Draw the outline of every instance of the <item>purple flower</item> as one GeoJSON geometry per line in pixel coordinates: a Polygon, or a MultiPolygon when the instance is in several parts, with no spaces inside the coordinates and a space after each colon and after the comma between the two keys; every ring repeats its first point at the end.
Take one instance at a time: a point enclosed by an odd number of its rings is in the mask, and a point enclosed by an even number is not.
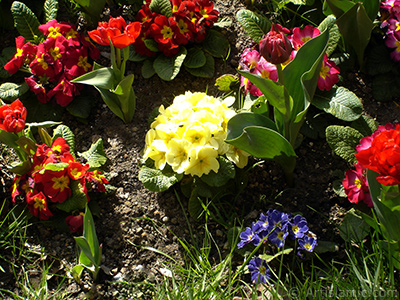
{"type": "Polygon", "coordinates": [[[285,240],[289,233],[286,228],[282,229],[282,228],[277,227],[270,233],[269,238],[269,240],[273,243],[279,248],[280,248],[284,246],[285,240]]]}
{"type": "Polygon", "coordinates": [[[268,212],[269,222],[273,228],[276,227],[280,228],[282,231],[286,231],[289,220],[291,217],[291,215],[286,213],[283,213],[279,211],[274,209],[275,210],[269,210],[268,212]]]}
{"type": "Polygon", "coordinates": [[[300,245],[299,249],[303,249],[309,252],[312,252],[317,244],[317,238],[315,234],[309,231],[304,237],[298,240],[299,245],[300,245]]]}
{"type": "Polygon", "coordinates": [[[249,262],[248,268],[250,272],[251,276],[251,280],[255,283],[262,282],[262,283],[266,283],[271,277],[271,272],[265,260],[262,259],[258,257],[253,257],[249,262]]]}
{"type": "Polygon", "coordinates": [[[289,224],[290,232],[294,237],[295,238],[302,238],[309,228],[308,228],[306,219],[300,215],[296,215],[289,224]]]}
{"type": "Polygon", "coordinates": [[[261,237],[259,238],[263,238],[268,235],[273,228],[270,223],[269,220],[268,215],[268,211],[266,215],[265,216],[262,212],[260,215],[260,219],[255,223],[259,226],[256,233],[261,237]]]}
{"type": "Polygon", "coordinates": [[[256,233],[257,229],[258,231],[259,226],[258,224],[253,222],[251,228],[247,227],[246,228],[244,232],[240,233],[240,237],[241,241],[237,244],[238,248],[241,248],[248,244],[252,242],[256,247],[260,242],[260,238],[256,233]]]}

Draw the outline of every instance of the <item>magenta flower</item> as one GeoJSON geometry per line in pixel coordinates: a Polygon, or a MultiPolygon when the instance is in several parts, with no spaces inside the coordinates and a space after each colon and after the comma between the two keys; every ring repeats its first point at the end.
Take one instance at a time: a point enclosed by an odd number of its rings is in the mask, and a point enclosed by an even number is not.
{"type": "Polygon", "coordinates": [[[392,33],[388,33],[387,38],[385,42],[386,46],[390,48],[394,48],[394,52],[393,50],[390,54],[391,59],[395,61],[400,61],[400,32],[398,31],[396,31],[392,33]]]}
{"type": "Polygon", "coordinates": [[[299,27],[295,27],[293,30],[293,34],[291,37],[291,39],[294,49],[298,50],[298,49],[308,41],[313,38],[319,35],[321,31],[317,28],[311,25],[308,25],[301,29],[299,27]]]}
{"type": "Polygon", "coordinates": [[[329,91],[333,86],[333,85],[339,81],[338,73],[340,73],[339,69],[333,61],[329,60],[326,54],[325,55],[322,64],[320,72],[320,74],[317,85],[320,90],[325,90],[329,91]]]}
{"type": "Polygon", "coordinates": [[[243,69],[248,70],[255,68],[259,62],[261,57],[260,53],[258,51],[251,48],[246,48],[248,49],[245,49],[241,56],[240,64],[243,69]]]}
{"type": "Polygon", "coordinates": [[[362,202],[366,203],[369,207],[373,207],[371,196],[369,190],[368,183],[366,179],[366,168],[362,167],[358,162],[355,166],[355,170],[347,170],[345,173],[345,178],[342,183],[349,200],[352,203],[357,203],[362,202]]]}

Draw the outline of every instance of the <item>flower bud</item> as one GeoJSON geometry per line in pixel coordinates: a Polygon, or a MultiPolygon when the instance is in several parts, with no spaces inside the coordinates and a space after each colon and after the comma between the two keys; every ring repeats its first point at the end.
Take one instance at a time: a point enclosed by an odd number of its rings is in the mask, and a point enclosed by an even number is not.
{"type": "Polygon", "coordinates": [[[291,43],[284,33],[279,31],[278,27],[273,24],[271,30],[266,35],[259,43],[259,51],[262,56],[269,62],[276,65],[286,62],[289,58],[293,48],[291,43]]]}

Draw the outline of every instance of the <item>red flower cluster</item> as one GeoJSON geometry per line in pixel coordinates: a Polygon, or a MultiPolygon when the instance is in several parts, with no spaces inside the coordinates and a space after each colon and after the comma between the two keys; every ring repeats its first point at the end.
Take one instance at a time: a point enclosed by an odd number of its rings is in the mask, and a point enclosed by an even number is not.
{"type": "Polygon", "coordinates": [[[202,42],[205,38],[207,31],[217,20],[219,15],[218,11],[214,9],[214,5],[212,1],[208,0],[170,0],[172,7],[172,16],[168,17],[151,11],[149,5],[151,1],[147,0],[138,13],[135,19],[141,23],[141,33],[134,43],[135,51],[143,55],[152,56],[156,53],[146,47],[145,40],[154,39],[157,43],[158,48],[166,56],[172,56],[179,52],[180,45],[185,45],[191,42],[202,42]]]}
{"type": "Polygon", "coordinates": [[[6,104],[0,107],[0,129],[4,130],[4,131],[17,133],[23,130],[25,126],[25,122],[27,114],[27,111],[19,99],[16,99],[10,106],[6,105],[6,104]]]}
{"type": "Polygon", "coordinates": [[[396,124],[394,127],[387,125],[382,128],[378,128],[379,132],[376,136],[375,132],[372,141],[355,155],[359,163],[366,168],[379,173],[377,177],[377,181],[384,185],[391,186],[400,184],[400,125],[396,124]]]}
{"type": "Polygon", "coordinates": [[[139,22],[132,22],[127,25],[124,19],[120,16],[116,18],[110,17],[109,22],[99,22],[97,29],[89,32],[88,33],[91,39],[97,43],[106,46],[110,45],[110,39],[114,47],[121,49],[126,47],[135,42],[136,38],[140,35],[141,26],[139,22]]]}
{"type": "Polygon", "coordinates": [[[20,36],[16,38],[16,43],[17,51],[14,56],[4,67],[10,74],[14,74],[24,65],[28,65],[33,76],[24,79],[30,88],[36,95],[40,102],[45,103],[54,97],[59,105],[63,106],[67,106],[79,92],[82,87],[69,81],[92,70],[92,66],[89,62],[89,57],[94,60],[100,58],[100,52],[90,41],[88,37],[85,37],[77,32],[74,24],[59,22],[52,20],[44,24],[39,26],[39,30],[46,36],[46,39],[38,45],[32,44],[29,42],[25,43],[24,37],[20,36]]]}
{"type": "Polygon", "coordinates": [[[79,162],[71,155],[69,146],[64,138],[57,138],[50,147],[44,144],[38,146],[32,160],[31,170],[23,176],[15,176],[12,191],[12,197],[14,204],[18,195],[25,196],[31,214],[43,220],[50,218],[53,214],[49,207],[57,203],[62,203],[72,196],[71,183],[74,181],[78,181],[83,193],[84,192],[89,202],[88,191],[105,192],[105,188],[104,184],[109,182],[97,171],[88,171],[89,165],[84,165],[79,162]]]}

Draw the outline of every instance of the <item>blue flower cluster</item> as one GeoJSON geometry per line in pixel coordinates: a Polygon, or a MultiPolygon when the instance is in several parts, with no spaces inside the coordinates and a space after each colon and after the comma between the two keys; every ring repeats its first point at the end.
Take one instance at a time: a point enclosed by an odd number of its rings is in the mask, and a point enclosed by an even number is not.
{"type": "Polygon", "coordinates": [[[299,250],[305,250],[309,252],[312,252],[317,244],[317,236],[309,230],[306,219],[300,215],[293,216],[289,213],[284,213],[274,209],[269,209],[266,214],[261,213],[259,220],[252,223],[251,228],[247,227],[240,235],[241,241],[237,244],[238,248],[242,248],[246,245],[251,243],[256,246],[260,244],[262,241],[267,240],[274,244],[279,248],[284,246],[286,238],[289,236],[293,239],[297,239],[299,250]]]}

